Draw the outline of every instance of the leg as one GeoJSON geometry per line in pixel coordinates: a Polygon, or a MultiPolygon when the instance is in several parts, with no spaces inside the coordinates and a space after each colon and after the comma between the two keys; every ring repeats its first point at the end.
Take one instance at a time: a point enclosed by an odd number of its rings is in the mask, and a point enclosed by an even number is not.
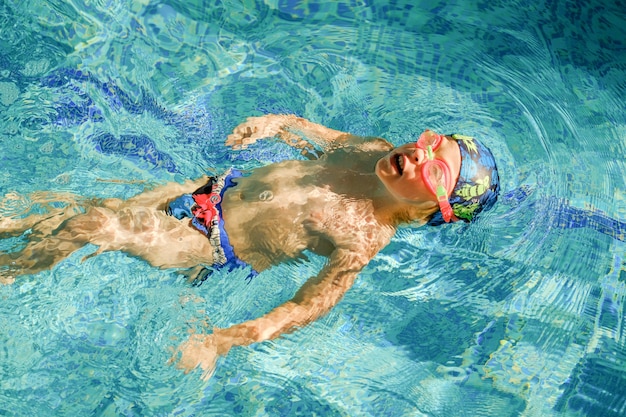
{"type": "Polygon", "coordinates": [[[19,252],[7,254],[0,254],[0,265],[4,266],[0,271],[0,283],[12,283],[17,275],[32,274],[48,269],[91,241],[91,237],[99,231],[108,218],[102,215],[101,210],[90,209],[87,213],[76,215],[68,219],[58,226],[59,218],[48,219],[43,227],[41,223],[33,227],[39,229],[30,236],[30,242],[19,252]],[[50,229],[51,223],[57,224],[58,231],[55,233],[50,229]]]}
{"type": "Polygon", "coordinates": [[[115,199],[99,201],[100,206],[87,208],[86,214],[77,214],[71,210],[58,209],[58,213],[19,220],[4,233],[10,234],[32,228],[33,232],[26,247],[18,253],[0,254],[0,283],[12,283],[17,275],[34,273],[50,268],[89,242],[100,247],[97,253],[115,250],[121,250],[131,255],[142,258],[154,266],[164,268],[188,268],[202,264],[211,264],[213,252],[208,239],[190,226],[187,221],[180,221],[166,214],[163,210],[168,200],[182,194],[191,192],[206,183],[206,177],[193,181],[188,181],[183,184],[171,183],[137,195],[126,201],[115,199]]]}
{"type": "Polygon", "coordinates": [[[169,202],[183,194],[191,193],[208,182],[207,176],[194,180],[190,180],[183,183],[169,183],[141,193],[118,205],[109,207],[115,211],[115,217],[107,225],[109,232],[104,234],[104,239],[94,236],[90,242],[100,246],[100,251],[121,250],[129,254],[143,259],[155,267],[166,268],[190,268],[213,263],[213,251],[208,238],[191,226],[188,219],[180,220],[166,214],[165,210],[169,202]]]}
{"type": "Polygon", "coordinates": [[[189,219],[180,220],[168,215],[162,210],[139,206],[122,207],[115,214],[99,232],[91,234],[91,243],[101,246],[99,252],[114,250],[121,250],[133,256],[139,257],[156,267],[165,268],[188,268],[203,264],[212,264],[213,250],[207,237],[191,226],[189,219]]]}
{"type": "Polygon", "coordinates": [[[31,194],[27,197],[23,197],[15,193],[8,193],[0,203],[0,213],[13,212],[10,216],[3,215],[0,219],[0,237],[18,236],[28,229],[37,228],[43,233],[49,233],[56,228],[64,221],[78,214],[84,212],[84,207],[92,203],[87,199],[68,193],[36,192],[31,194]],[[26,216],[29,210],[36,205],[46,210],[45,214],[33,214],[26,216]],[[15,212],[15,209],[5,209],[6,206],[11,207],[21,200],[26,200],[17,204],[26,207],[19,212],[15,212]],[[65,205],[63,208],[56,207],[51,203],[61,203],[65,205]]]}
{"type": "Polygon", "coordinates": [[[98,205],[116,210],[122,207],[142,206],[163,209],[169,200],[183,194],[192,192],[203,185],[209,180],[205,177],[192,181],[187,181],[182,184],[172,182],[141,193],[125,201],[118,199],[110,199],[100,200],[84,198],[70,193],[56,193],[47,191],[31,193],[28,197],[23,197],[15,193],[8,193],[0,203],[0,213],[6,212],[2,207],[15,205],[12,202],[24,199],[28,200],[22,205],[27,206],[26,210],[14,213],[10,216],[0,216],[0,238],[20,235],[25,231],[32,228],[43,236],[50,234],[66,220],[86,211],[88,207],[98,205]],[[45,214],[33,214],[26,217],[27,211],[34,205],[38,205],[47,210],[45,214]],[[66,205],[62,208],[54,207],[51,203],[61,203],[66,205]]]}
{"type": "Polygon", "coordinates": [[[205,176],[195,180],[189,180],[181,184],[179,183],[173,182],[159,186],[153,189],[145,191],[129,199],[123,203],[123,207],[137,207],[135,206],[150,207],[160,210],[164,210],[169,201],[183,194],[187,194],[193,192],[208,182],[208,177],[205,176]]]}
{"type": "Polygon", "coordinates": [[[211,265],[213,251],[208,238],[190,226],[186,220],[180,221],[159,210],[142,207],[128,207],[115,211],[102,207],[94,207],[86,213],[67,220],[55,234],[29,242],[22,251],[10,254],[0,254],[0,265],[5,265],[0,271],[0,283],[12,283],[17,275],[32,274],[50,268],[89,242],[100,247],[96,254],[108,251],[120,250],[143,259],[155,267],[166,268],[192,268],[200,264],[211,265]]]}

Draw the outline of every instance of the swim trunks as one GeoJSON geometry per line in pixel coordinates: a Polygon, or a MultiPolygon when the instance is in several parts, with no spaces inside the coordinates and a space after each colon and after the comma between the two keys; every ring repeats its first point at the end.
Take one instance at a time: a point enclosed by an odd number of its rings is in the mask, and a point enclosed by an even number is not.
{"type": "MultiPolygon", "coordinates": [[[[221,215],[222,211],[221,203],[225,190],[236,185],[233,180],[243,175],[241,171],[234,169],[228,169],[223,175],[209,178],[208,183],[191,194],[185,194],[172,201],[166,209],[167,214],[171,215],[180,220],[184,218],[191,218],[192,226],[208,237],[213,249],[213,266],[218,269],[227,268],[231,270],[236,267],[250,266],[236,256],[224,227],[224,221],[221,215]]],[[[252,268],[248,278],[250,279],[259,273],[252,268]]],[[[203,274],[202,281],[206,278],[207,274],[203,274]]]]}

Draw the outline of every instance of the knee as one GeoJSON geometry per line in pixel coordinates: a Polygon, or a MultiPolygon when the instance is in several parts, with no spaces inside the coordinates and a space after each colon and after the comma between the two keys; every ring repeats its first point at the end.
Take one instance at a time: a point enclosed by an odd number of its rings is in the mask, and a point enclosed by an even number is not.
{"type": "Polygon", "coordinates": [[[99,207],[88,208],[86,213],[75,217],[69,220],[66,225],[65,230],[75,236],[79,236],[85,234],[93,236],[98,234],[112,218],[114,212],[110,209],[99,207]]]}

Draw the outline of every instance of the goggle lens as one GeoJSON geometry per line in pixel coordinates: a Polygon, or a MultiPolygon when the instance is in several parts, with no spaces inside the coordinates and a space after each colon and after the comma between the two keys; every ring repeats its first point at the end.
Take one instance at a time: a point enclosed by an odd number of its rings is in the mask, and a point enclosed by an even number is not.
{"type": "Polygon", "coordinates": [[[421,149],[425,150],[429,147],[431,147],[433,151],[437,150],[440,145],[442,141],[442,136],[430,130],[427,130],[422,133],[417,141],[416,146],[421,149]]]}
{"type": "Polygon", "coordinates": [[[438,149],[442,142],[442,136],[430,130],[427,130],[420,135],[415,147],[425,150],[428,160],[422,166],[422,178],[429,191],[436,196],[444,219],[448,223],[451,219],[457,220],[448,201],[448,196],[447,185],[451,176],[449,167],[445,161],[434,158],[434,151],[438,149]]]}
{"type": "Polygon", "coordinates": [[[445,173],[439,164],[435,163],[431,163],[431,161],[426,163],[427,179],[433,184],[445,184],[445,173]]]}

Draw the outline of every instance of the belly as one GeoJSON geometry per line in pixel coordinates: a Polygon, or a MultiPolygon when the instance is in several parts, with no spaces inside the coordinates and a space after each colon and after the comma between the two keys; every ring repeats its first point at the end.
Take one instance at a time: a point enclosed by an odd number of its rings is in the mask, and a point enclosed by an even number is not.
{"type": "Polygon", "coordinates": [[[319,236],[306,225],[311,223],[312,214],[318,213],[337,197],[325,187],[320,187],[314,183],[311,172],[300,172],[302,167],[295,163],[283,165],[281,169],[266,169],[265,175],[253,175],[239,179],[238,185],[227,190],[223,197],[222,205],[225,228],[236,255],[259,271],[287,260],[300,258],[305,249],[318,251],[324,254],[329,254],[329,242],[322,243],[319,236]]]}

